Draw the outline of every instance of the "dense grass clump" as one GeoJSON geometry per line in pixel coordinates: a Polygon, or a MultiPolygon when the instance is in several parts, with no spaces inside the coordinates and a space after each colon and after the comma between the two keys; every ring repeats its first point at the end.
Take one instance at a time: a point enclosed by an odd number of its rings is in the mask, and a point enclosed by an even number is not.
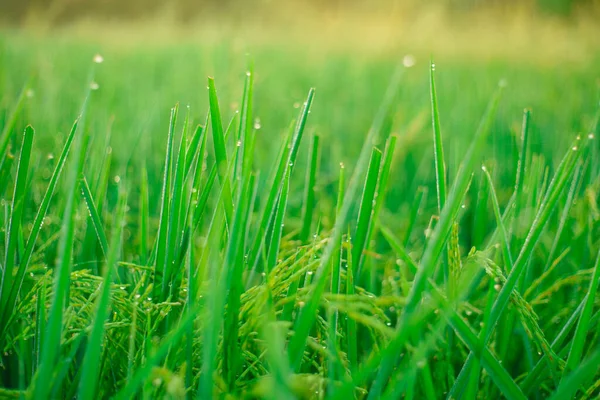
{"type": "MultiPolygon", "coordinates": [[[[150,111],[144,121],[132,117],[123,96],[136,96],[135,91],[104,93],[102,56],[97,55],[87,78],[76,114],[56,116],[62,107],[51,105],[46,114],[34,111],[36,81],[28,82],[0,120],[0,196],[3,200],[0,305],[0,396],[11,398],[296,398],[510,398],[594,398],[600,394],[600,323],[598,287],[600,276],[600,173],[598,111],[562,116],[568,106],[546,104],[558,121],[571,118],[584,128],[578,135],[547,130],[541,134],[528,108],[515,135],[504,125],[515,100],[505,99],[505,82],[489,91],[483,116],[466,113],[452,119],[467,121],[449,148],[433,63],[428,70],[424,108],[407,117],[401,93],[411,87],[407,69],[401,64],[380,94],[374,89],[369,98],[380,97],[368,132],[346,132],[341,113],[320,114],[318,129],[311,127],[311,111],[328,105],[318,103],[318,91],[309,89],[292,122],[263,134],[260,117],[270,112],[256,101],[253,67],[245,75],[239,101],[230,110],[211,77],[206,84],[207,113],[176,104],[163,125],[150,111]],[[45,131],[71,118],[69,133],[50,136],[45,131]]],[[[72,108],[71,86],[63,109],[72,108]]]]}

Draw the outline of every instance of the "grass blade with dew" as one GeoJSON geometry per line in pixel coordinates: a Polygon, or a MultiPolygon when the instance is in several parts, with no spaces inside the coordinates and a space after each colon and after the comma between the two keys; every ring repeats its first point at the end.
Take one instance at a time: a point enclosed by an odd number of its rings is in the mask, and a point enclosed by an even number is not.
{"type": "Polygon", "coordinates": [[[41,360],[33,385],[33,389],[29,394],[35,399],[48,398],[53,384],[52,376],[60,349],[63,330],[63,309],[68,301],[66,297],[69,290],[74,240],[76,203],[78,184],[78,177],[82,174],[86,142],[83,136],[78,142],[75,151],[75,157],[70,168],[67,184],[68,191],[61,229],[57,267],[54,276],[54,284],[53,297],[48,319],[46,332],[42,349],[41,360]]]}
{"type": "MultiPolygon", "coordinates": [[[[116,214],[116,223],[113,230],[110,246],[107,255],[107,263],[101,288],[101,293],[97,301],[94,320],[87,344],[82,369],[77,398],[84,400],[92,400],[97,394],[97,388],[100,376],[100,372],[98,368],[102,351],[102,343],[104,340],[105,325],[108,319],[111,303],[110,292],[113,279],[113,273],[120,253],[123,225],[125,220],[126,204],[126,196],[125,191],[122,187],[119,194],[119,199],[116,214]]],[[[86,186],[88,185],[83,181],[86,186]]]]}
{"type": "Polygon", "coordinates": [[[345,194],[344,201],[341,209],[337,214],[332,234],[320,260],[315,279],[316,283],[309,291],[307,304],[302,308],[294,326],[294,333],[288,345],[288,356],[293,370],[297,371],[300,367],[305,346],[311,329],[317,317],[316,313],[324,290],[328,275],[327,271],[330,266],[330,261],[338,241],[346,227],[348,217],[354,198],[359,187],[359,182],[367,167],[370,153],[373,145],[379,143],[383,126],[390,112],[399,87],[404,68],[398,66],[388,86],[381,105],[364,142],[354,171],[345,194]]]}
{"type": "Polygon", "coordinates": [[[396,349],[403,340],[405,326],[415,312],[425,289],[428,280],[434,271],[439,257],[443,250],[447,238],[455,221],[464,197],[468,189],[473,169],[481,155],[484,144],[499,103],[503,87],[501,85],[492,98],[478,129],[460,166],[446,203],[441,213],[440,218],[426,247],[419,267],[397,325],[398,335],[392,339],[388,347],[381,351],[383,360],[378,376],[373,385],[377,391],[381,391],[388,379],[393,367],[394,361],[397,357],[396,349]]]}
{"type": "Polygon", "coordinates": [[[302,213],[302,220],[303,222],[300,235],[300,240],[304,243],[306,243],[310,236],[315,202],[315,186],[319,157],[319,136],[313,135],[311,142],[308,158],[308,162],[309,168],[307,169],[304,192],[304,199],[302,213]]]}
{"type": "Polygon", "coordinates": [[[154,264],[155,264],[154,273],[154,298],[161,299],[162,281],[165,279],[166,265],[165,265],[167,249],[170,202],[172,166],[173,140],[179,105],[178,104],[171,110],[164,166],[163,180],[161,191],[161,202],[158,231],[156,239],[156,250],[154,264]]]}
{"type": "Polygon", "coordinates": [[[10,215],[8,221],[8,226],[6,239],[5,256],[0,285],[0,308],[3,317],[0,323],[0,333],[3,333],[4,328],[7,324],[13,309],[11,302],[11,291],[15,286],[20,287],[22,279],[17,276],[17,281],[15,282],[13,271],[18,262],[18,238],[21,234],[20,231],[27,192],[26,193],[31,153],[35,133],[31,125],[25,128],[17,169],[17,173],[14,188],[10,215]]]}
{"type": "Polygon", "coordinates": [[[254,77],[252,64],[246,73],[242,98],[239,123],[236,138],[236,146],[238,148],[235,154],[236,160],[234,165],[233,178],[237,180],[250,172],[248,155],[248,151],[252,148],[250,144],[252,128],[252,111],[253,89],[253,83],[254,77]]]}
{"type": "Polygon", "coordinates": [[[274,217],[276,210],[276,202],[281,192],[286,174],[288,169],[292,169],[296,161],[297,155],[308,117],[309,112],[314,98],[314,89],[310,88],[307,99],[291,136],[283,146],[275,173],[269,190],[267,199],[260,218],[258,229],[249,256],[249,265],[254,271],[260,258],[265,241],[265,236],[269,236],[267,230],[274,217]]]}
{"type": "Polygon", "coordinates": [[[97,209],[91,192],[86,179],[84,175],[80,179],[79,184],[81,189],[82,195],[85,201],[91,221],[99,241],[102,252],[107,261],[109,247],[108,242],[104,228],[102,224],[101,218],[97,209]]]}
{"type": "Polygon", "coordinates": [[[438,106],[436,89],[435,86],[435,64],[431,60],[430,67],[430,93],[431,105],[434,148],[436,179],[436,185],[438,205],[438,211],[440,214],[445,205],[447,195],[446,170],[444,158],[443,145],[440,127],[438,106]]]}
{"type": "MultiPolygon", "coordinates": [[[[186,151],[187,133],[189,122],[189,116],[190,110],[188,106],[184,122],[179,145],[179,151],[175,161],[174,172],[174,180],[172,190],[167,235],[167,249],[165,257],[165,269],[163,278],[161,282],[161,300],[166,300],[172,298],[173,294],[178,292],[179,285],[177,273],[181,272],[177,270],[178,264],[175,260],[176,252],[179,248],[181,237],[181,226],[183,223],[184,216],[182,212],[182,205],[185,188],[184,184],[186,160],[186,151]]],[[[170,314],[166,321],[166,329],[168,330],[172,318],[170,314]]]]}
{"type": "MultiPolygon", "coordinates": [[[[489,316],[489,323],[479,335],[481,340],[486,343],[509,300],[511,294],[518,282],[520,276],[526,266],[536,244],[547,222],[557,203],[559,197],[572,173],[579,155],[578,148],[569,149],[559,166],[552,181],[540,208],[531,227],[525,243],[508,276],[507,281],[500,291],[495,301],[489,316]]],[[[450,396],[466,384],[467,377],[470,376],[471,366],[473,362],[473,356],[471,353],[465,362],[459,376],[449,394],[450,396]]]]}
{"type": "Polygon", "coordinates": [[[228,163],[225,141],[221,116],[215,85],[213,77],[208,77],[208,84],[209,98],[210,108],[211,124],[213,135],[213,141],[217,167],[217,172],[220,184],[224,187],[223,199],[227,222],[230,223],[233,215],[233,201],[231,189],[231,182],[226,174],[228,163]]]}
{"type": "MultiPolygon", "coordinates": [[[[440,305],[444,311],[442,314],[446,317],[449,324],[468,347],[477,353],[482,360],[485,369],[507,398],[525,399],[525,396],[508,373],[500,363],[487,348],[480,345],[476,336],[468,325],[454,309],[440,289],[435,284],[430,278],[429,282],[432,288],[431,295],[440,305]]],[[[400,242],[388,228],[382,227],[382,232],[391,246],[401,259],[406,262],[410,270],[414,273],[418,272],[418,267],[406,251],[400,244],[400,242]]]]}
{"type": "Polygon", "coordinates": [[[266,273],[269,274],[272,269],[274,268],[277,263],[282,235],[289,191],[289,185],[291,169],[288,169],[284,180],[284,184],[280,195],[276,210],[275,218],[273,224],[273,229],[267,255],[266,273]]]}
{"type": "Polygon", "coordinates": [[[352,256],[355,264],[353,272],[358,282],[360,280],[363,261],[363,254],[368,244],[368,236],[369,228],[372,222],[373,212],[373,205],[376,192],[382,154],[377,148],[373,148],[372,151],[359,209],[358,219],[354,239],[352,251],[352,256]]]}
{"type": "Polygon", "coordinates": [[[586,337],[588,333],[590,320],[593,310],[595,301],[597,297],[598,286],[600,283],[600,251],[599,251],[596,258],[594,269],[589,288],[585,298],[586,298],[585,304],[575,330],[566,364],[561,381],[561,385],[565,382],[567,374],[571,373],[579,365],[584,352],[584,346],[586,342],[586,337]]]}

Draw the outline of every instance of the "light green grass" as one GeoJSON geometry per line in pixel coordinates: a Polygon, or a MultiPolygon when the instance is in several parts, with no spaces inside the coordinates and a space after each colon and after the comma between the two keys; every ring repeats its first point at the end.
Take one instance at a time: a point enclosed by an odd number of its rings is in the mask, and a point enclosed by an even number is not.
{"type": "Polygon", "coordinates": [[[137,48],[126,52],[106,43],[42,40],[17,34],[0,38],[0,115],[1,175],[0,398],[264,398],[268,399],[429,398],[593,398],[599,394],[600,173],[597,157],[600,113],[594,63],[562,68],[530,64],[436,58],[435,70],[423,59],[410,69],[390,53],[365,60],[340,50],[322,61],[299,52],[263,47],[248,57],[227,43],[194,46],[185,41],[170,48],[137,48]],[[104,63],[91,62],[96,51],[101,51],[104,63]]]}

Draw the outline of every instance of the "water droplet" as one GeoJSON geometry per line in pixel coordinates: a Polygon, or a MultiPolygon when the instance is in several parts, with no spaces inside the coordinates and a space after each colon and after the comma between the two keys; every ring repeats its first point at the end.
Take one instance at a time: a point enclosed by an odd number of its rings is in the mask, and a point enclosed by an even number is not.
{"type": "Polygon", "coordinates": [[[303,307],[305,306],[305,302],[303,301],[299,301],[298,304],[299,307],[303,307]]]}
{"type": "Polygon", "coordinates": [[[494,288],[496,291],[500,291],[501,287],[501,285],[497,284],[495,286],[494,284],[494,288]]]}
{"type": "Polygon", "coordinates": [[[386,324],[389,328],[392,324],[391,322],[387,322],[386,324]]]}
{"type": "Polygon", "coordinates": [[[30,276],[30,277],[34,277],[34,275],[31,271],[30,276]]]}
{"type": "Polygon", "coordinates": [[[589,139],[594,139],[594,133],[589,133],[588,136],[589,139]]]}
{"type": "Polygon", "coordinates": [[[246,74],[246,76],[250,77],[251,76],[251,72],[249,71],[247,71],[246,74]]]}
{"type": "Polygon", "coordinates": [[[485,171],[487,170],[484,164],[483,166],[482,164],[481,168],[484,172],[485,171]]]}
{"type": "Polygon", "coordinates": [[[134,297],[136,298],[134,299],[138,299],[142,296],[140,294],[136,294],[134,297]]]}
{"type": "Polygon", "coordinates": [[[34,90],[30,89],[29,88],[26,92],[26,97],[31,98],[32,98],[36,95],[35,94],[34,90]]]}
{"type": "Polygon", "coordinates": [[[106,154],[111,154],[113,150],[112,147],[108,146],[106,149],[106,154]]]}
{"type": "Polygon", "coordinates": [[[152,301],[152,298],[150,297],[147,298],[148,301],[152,301]]]}
{"type": "Polygon", "coordinates": [[[431,70],[434,71],[435,71],[436,66],[435,63],[431,63],[431,70]]]}
{"type": "Polygon", "coordinates": [[[47,158],[49,160],[50,160],[54,159],[54,155],[52,153],[48,153],[47,158]]]}
{"type": "Polygon", "coordinates": [[[465,203],[464,205],[463,203],[461,206],[462,209],[465,209],[466,207],[465,203]]]}
{"type": "Polygon", "coordinates": [[[120,175],[119,177],[118,175],[114,177],[114,181],[115,183],[119,183],[121,180],[120,175]]]}
{"type": "Polygon", "coordinates": [[[293,108],[298,109],[300,107],[300,103],[299,102],[296,102],[293,104],[293,108]]]}
{"type": "Polygon", "coordinates": [[[99,64],[103,62],[104,60],[103,56],[99,54],[96,54],[93,59],[94,63],[95,63],[99,64]]]}
{"type": "Polygon", "coordinates": [[[241,139],[240,141],[239,139],[236,143],[237,148],[238,147],[241,147],[242,143],[241,139]]]}
{"type": "Polygon", "coordinates": [[[99,88],[99,84],[95,82],[91,82],[90,85],[91,90],[98,90],[99,88]]]}
{"type": "Polygon", "coordinates": [[[313,275],[314,272],[312,271],[308,271],[307,274],[309,275],[313,275]]]}
{"type": "Polygon", "coordinates": [[[578,147],[577,146],[573,146],[572,149],[573,151],[577,151],[578,149],[578,147]]]}
{"type": "Polygon", "coordinates": [[[125,290],[127,288],[124,286],[120,286],[121,291],[122,290],[125,290]]]}

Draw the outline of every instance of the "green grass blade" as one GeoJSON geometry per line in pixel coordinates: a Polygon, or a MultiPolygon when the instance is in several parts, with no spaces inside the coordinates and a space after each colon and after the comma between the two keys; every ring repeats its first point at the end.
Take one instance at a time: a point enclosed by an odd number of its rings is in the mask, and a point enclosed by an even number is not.
{"type": "Polygon", "coordinates": [[[52,303],[49,315],[46,332],[42,349],[41,360],[33,385],[33,390],[29,392],[33,399],[48,398],[53,384],[52,376],[60,349],[63,331],[63,309],[68,302],[67,295],[69,291],[74,239],[76,200],[76,193],[78,186],[77,180],[83,170],[83,150],[86,144],[85,137],[76,148],[75,155],[69,174],[67,197],[61,230],[57,268],[54,274],[54,287],[52,303]]]}
{"type": "Polygon", "coordinates": [[[105,325],[109,314],[111,302],[110,294],[113,277],[113,272],[119,255],[121,244],[121,232],[123,228],[121,221],[125,221],[125,217],[126,197],[123,189],[120,194],[120,198],[118,208],[116,212],[116,223],[113,229],[112,237],[107,258],[107,263],[102,285],[100,297],[98,299],[95,313],[95,317],[89,337],[83,362],[78,394],[78,399],[89,400],[94,398],[97,394],[98,381],[100,377],[100,372],[98,367],[102,351],[102,343],[104,339],[104,335],[105,325]]]}
{"type": "Polygon", "coordinates": [[[24,132],[22,145],[17,168],[17,176],[14,189],[10,215],[8,221],[8,225],[5,252],[5,256],[0,285],[0,310],[2,310],[3,317],[0,323],[0,334],[6,324],[5,320],[10,316],[5,313],[12,312],[13,308],[10,303],[10,293],[15,283],[20,287],[20,282],[15,282],[13,275],[13,271],[18,260],[18,243],[25,204],[27,183],[31,153],[35,132],[31,126],[27,126],[24,132]]]}
{"type": "Polygon", "coordinates": [[[170,120],[164,166],[164,170],[161,194],[161,202],[159,222],[159,226],[156,241],[156,252],[154,276],[154,297],[161,298],[162,282],[165,276],[167,266],[165,264],[166,260],[168,235],[170,202],[171,184],[172,159],[174,134],[176,121],[178,112],[178,104],[171,109],[170,120]]]}
{"type": "Polygon", "coordinates": [[[379,173],[382,154],[377,148],[373,148],[362,195],[353,246],[352,253],[353,260],[355,261],[355,269],[353,272],[358,281],[362,269],[363,259],[363,254],[366,249],[369,227],[372,222],[373,208],[379,173]]]}
{"type": "Polygon", "coordinates": [[[300,240],[305,243],[306,243],[310,236],[315,202],[315,186],[319,157],[319,136],[314,135],[311,142],[310,151],[308,157],[308,162],[309,168],[307,169],[304,192],[304,200],[302,212],[302,220],[303,222],[300,235],[300,240]]]}
{"type": "Polygon", "coordinates": [[[575,330],[565,368],[563,372],[563,376],[561,380],[561,384],[565,381],[566,375],[573,371],[579,365],[584,352],[584,348],[586,341],[586,337],[588,333],[590,320],[593,310],[595,301],[597,297],[598,286],[600,282],[600,250],[597,255],[593,272],[586,298],[585,304],[575,330]]]}
{"type": "Polygon", "coordinates": [[[289,190],[289,185],[291,169],[288,169],[277,206],[270,243],[268,250],[266,270],[265,272],[269,274],[271,270],[276,266],[279,253],[280,246],[284,223],[285,214],[287,205],[289,190]]]}
{"type": "Polygon", "coordinates": [[[392,78],[378,112],[363,145],[353,174],[347,189],[342,207],[337,215],[336,220],[331,238],[321,258],[316,275],[316,284],[309,293],[309,302],[301,311],[294,326],[295,333],[288,346],[288,354],[293,370],[298,370],[302,361],[302,357],[308,336],[316,318],[315,310],[318,308],[328,275],[326,271],[330,265],[330,261],[338,241],[346,227],[347,220],[351,205],[359,186],[359,180],[365,172],[368,164],[369,155],[373,144],[378,144],[384,122],[389,114],[403,74],[403,69],[398,68],[392,78]]]}
{"type": "Polygon", "coordinates": [[[231,188],[231,182],[226,174],[228,163],[228,159],[226,150],[225,139],[219,105],[214,80],[209,76],[208,83],[211,122],[213,136],[213,141],[219,180],[224,189],[224,193],[223,200],[227,221],[231,221],[233,213],[233,204],[231,188]]]}
{"type": "Polygon", "coordinates": [[[561,383],[559,387],[550,398],[550,400],[560,400],[573,398],[584,382],[592,377],[597,373],[598,367],[600,364],[600,350],[596,349],[594,353],[587,358],[584,362],[578,365],[575,370],[570,373],[561,383]]]}
{"type": "Polygon", "coordinates": [[[442,138],[440,128],[438,105],[435,84],[435,65],[432,60],[430,64],[430,91],[431,105],[434,148],[436,179],[436,183],[438,206],[438,211],[440,214],[445,205],[447,189],[446,188],[446,171],[443,148],[442,138]]]}
{"type": "Polygon", "coordinates": [[[97,209],[92,195],[85,176],[80,177],[80,186],[83,198],[84,198],[93,226],[99,241],[102,252],[107,261],[109,247],[107,238],[102,223],[101,218],[97,209]]]}

